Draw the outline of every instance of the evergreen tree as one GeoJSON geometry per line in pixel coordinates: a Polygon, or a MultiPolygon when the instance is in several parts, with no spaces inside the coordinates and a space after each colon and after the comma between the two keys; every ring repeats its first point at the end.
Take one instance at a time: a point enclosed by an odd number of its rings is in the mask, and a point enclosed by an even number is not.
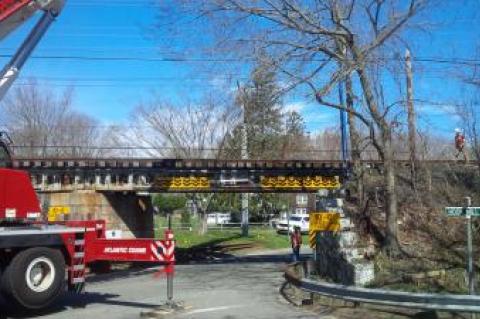
{"type": "Polygon", "coordinates": [[[279,88],[276,82],[274,71],[268,65],[260,64],[254,70],[252,74],[252,83],[239,93],[238,102],[243,104],[245,120],[247,131],[247,149],[249,158],[278,158],[281,142],[280,138],[282,134],[282,116],[281,112],[282,102],[278,94],[279,88]]]}
{"type": "MultiPolygon", "coordinates": [[[[250,83],[238,89],[235,103],[242,108],[247,134],[247,151],[250,159],[272,159],[279,158],[281,154],[281,150],[283,130],[282,107],[282,101],[279,95],[280,90],[276,80],[276,75],[272,67],[265,63],[260,61],[252,72],[250,83]]],[[[241,145],[242,123],[239,123],[227,140],[226,146],[228,157],[235,158],[240,158],[241,145]]]]}

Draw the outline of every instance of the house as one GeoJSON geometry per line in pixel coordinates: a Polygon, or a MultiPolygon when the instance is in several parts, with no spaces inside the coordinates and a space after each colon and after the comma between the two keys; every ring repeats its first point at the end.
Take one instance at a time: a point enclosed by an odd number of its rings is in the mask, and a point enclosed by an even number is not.
{"type": "Polygon", "coordinates": [[[309,193],[297,193],[299,194],[294,194],[292,202],[292,211],[293,213],[298,215],[307,214],[311,212],[315,211],[315,206],[316,198],[315,194],[309,193]]]}

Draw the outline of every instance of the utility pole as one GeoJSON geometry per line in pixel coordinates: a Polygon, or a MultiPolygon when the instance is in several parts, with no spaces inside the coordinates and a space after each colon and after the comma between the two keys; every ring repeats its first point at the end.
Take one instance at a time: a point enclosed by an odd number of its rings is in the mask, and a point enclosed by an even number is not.
{"type": "MultiPolygon", "coordinates": [[[[469,294],[474,296],[475,292],[474,279],[473,258],[472,229],[472,217],[470,213],[466,211],[467,227],[467,264],[468,284],[469,294]]],[[[471,206],[471,197],[465,197],[465,211],[471,206]]]]}
{"type": "MultiPolygon", "coordinates": [[[[344,108],[343,110],[340,110],[341,139],[341,159],[343,162],[347,161],[349,156],[348,153],[347,127],[347,114],[344,108]]],[[[341,80],[338,85],[339,103],[342,107],[345,107],[344,98],[344,92],[345,80],[341,80]]],[[[336,51],[342,56],[347,57],[347,49],[344,40],[339,40],[335,42],[337,46],[336,51]]],[[[334,11],[336,12],[333,18],[339,22],[345,19],[341,13],[343,11],[339,8],[337,2],[333,5],[336,7],[334,11]]],[[[339,29],[339,25],[337,22],[337,30],[339,29]]],[[[341,62],[339,65],[340,69],[342,67],[341,62]]]]}
{"type": "MultiPolygon", "coordinates": [[[[343,161],[347,161],[348,159],[348,149],[347,128],[347,115],[345,111],[346,110],[340,110],[340,114],[341,136],[341,160],[343,161]]],[[[344,93],[343,91],[344,81],[341,81],[338,86],[339,94],[339,104],[343,106],[344,106],[344,93]]]]}
{"type": "MultiPolygon", "coordinates": [[[[241,100],[242,106],[242,116],[241,139],[241,159],[244,160],[248,159],[248,155],[247,142],[248,144],[247,135],[246,119],[245,112],[246,106],[244,100],[244,93],[237,81],[237,85],[239,94],[242,94],[241,100]]],[[[249,193],[241,193],[241,231],[243,237],[247,237],[249,233],[249,193]]]]}
{"type": "MultiPolygon", "coordinates": [[[[467,267],[468,285],[469,295],[475,295],[475,281],[474,275],[473,252],[473,245],[472,240],[473,242],[472,225],[472,213],[468,212],[468,208],[472,205],[471,197],[467,196],[465,199],[465,209],[464,207],[466,219],[467,233],[467,267]]],[[[476,313],[471,313],[471,319],[476,319],[476,313]]]]}
{"type": "Polygon", "coordinates": [[[411,177],[412,189],[416,191],[416,122],[414,106],[413,99],[413,82],[412,69],[411,56],[410,52],[407,48],[405,53],[406,71],[407,100],[408,127],[408,135],[409,145],[410,161],[411,177]]]}

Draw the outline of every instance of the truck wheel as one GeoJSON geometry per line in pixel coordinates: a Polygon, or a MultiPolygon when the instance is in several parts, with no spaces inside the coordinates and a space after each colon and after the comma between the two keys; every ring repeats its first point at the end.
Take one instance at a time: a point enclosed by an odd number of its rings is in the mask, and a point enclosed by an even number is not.
{"type": "Polygon", "coordinates": [[[65,281],[65,262],[62,253],[58,250],[41,247],[35,247],[19,252],[12,260],[3,273],[0,284],[3,295],[9,300],[16,303],[22,307],[29,309],[37,309],[46,307],[51,303],[64,291],[65,281]]]}

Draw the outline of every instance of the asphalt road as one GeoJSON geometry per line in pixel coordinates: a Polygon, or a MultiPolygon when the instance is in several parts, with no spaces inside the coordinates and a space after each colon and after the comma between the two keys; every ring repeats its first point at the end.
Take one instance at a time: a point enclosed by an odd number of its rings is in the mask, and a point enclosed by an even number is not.
{"type": "MultiPolygon", "coordinates": [[[[283,254],[280,255],[263,255],[247,256],[218,260],[211,262],[176,266],[174,284],[174,300],[183,301],[188,308],[184,311],[168,315],[167,318],[222,318],[226,319],[245,318],[319,318],[316,314],[294,307],[282,298],[279,292],[283,280],[282,270],[288,258],[283,254]]],[[[166,300],[166,277],[155,278],[153,269],[140,271],[125,271],[92,277],[87,284],[86,292],[81,295],[68,294],[53,307],[40,313],[19,314],[5,309],[9,307],[0,301],[0,311],[8,313],[7,318],[78,319],[93,319],[114,318],[125,319],[140,318],[140,313],[154,308],[166,300]]]]}

